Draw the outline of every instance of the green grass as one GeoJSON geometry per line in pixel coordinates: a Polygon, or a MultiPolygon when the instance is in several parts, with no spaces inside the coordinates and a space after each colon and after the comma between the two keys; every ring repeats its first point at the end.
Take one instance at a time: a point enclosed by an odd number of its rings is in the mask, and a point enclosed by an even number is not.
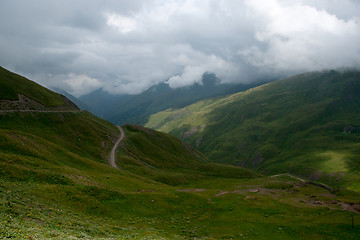
{"type": "MultiPolygon", "coordinates": [[[[54,184],[24,183],[1,181],[0,206],[0,236],[19,239],[38,238],[82,238],[89,239],[96,238],[133,239],[187,239],[196,237],[198,239],[227,239],[231,238],[258,239],[274,238],[279,239],[341,239],[357,239],[360,229],[358,224],[360,220],[359,215],[343,210],[336,204],[316,205],[316,201],[327,201],[344,200],[344,196],[326,197],[323,190],[310,185],[296,188],[291,184],[282,183],[270,184],[267,179],[242,180],[236,179],[225,179],[231,186],[227,185],[226,189],[222,189],[221,179],[208,179],[209,181],[194,182],[192,186],[178,186],[178,190],[168,186],[154,183],[147,185],[143,183],[142,187],[152,187],[146,191],[140,191],[135,188],[124,190],[121,186],[112,191],[105,188],[75,184],[67,186],[54,184]],[[351,228],[351,215],[355,215],[355,228],[351,228]],[[268,193],[254,192],[256,188],[267,189],[268,193]],[[204,191],[190,191],[195,187],[202,187],[204,191]],[[179,191],[183,189],[190,189],[189,192],[179,191]]],[[[359,201],[359,195],[347,196],[346,201],[359,201]]],[[[114,181],[110,178],[102,183],[114,181]]],[[[133,181],[130,177],[122,181],[133,181]]]]}
{"type": "Polygon", "coordinates": [[[53,107],[60,106],[65,104],[63,99],[60,94],[55,93],[40,85],[21,76],[11,72],[1,67],[0,68],[0,99],[14,100],[18,100],[18,94],[21,94],[42,104],[47,107],[53,107]]]}
{"type": "MultiPolygon", "coordinates": [[[[211,163],[206,157],[180,140],[167,134],[137,126],[124,126],[126,136],[116,153],[118,169],[109,166],[107,158],[113,145],[120,133],[115,126],[86,112],[12,112],[0,114],[0,239],[196,239],[357,239],[360,233],[360,215],[344,209],[342,205],[350,206],[360,202],[359,193],[343,189],[333,194],[322,188],[299,182],[295,179],[284,176],[268,178],[244,168],[211,163]],[[356,224],[352,228],[351,219],[352,215],[356,224]]],[[[343,149],[342,154],[332,151],[326,152],[325,157],[331,156],[334,163],[341,165],[347,152],[343,149]]],[[[272,144],[264,148],[269,154],[278,151],[272,144]]],[[[358,189],[355,183],[351,188],[358,189]]],[[[325,155],[318,154],[319,159],[325,155]]]]}
{"type": "Polygon", "coordinates": [[[359,113],[360,99],[359,91],[360,87],[360,72],[344,72],[326,71],[328,72],[307,73],[271,83],[226,97],[202,101],[181,109],[171,109],[152,115],[145,126],[175,135],[183,139],[203,153],[212,161],[242,166],[256,170],[264,174],[272,174],[288,172],[330,183],[336,186],[350,187],[356,182],[360,181],[359,155],[360,123],[359,113]]]}
{"type": "Polygon", "coordinates": [[[113,125],[84,112],[76,113],[9,113],[1,116],[0,143],[0,238],[33,239],[177,239],[234,239],[238,238],[251,239],[306,239],[310,238],[325,239],[356,239],[360,231],[358,223],[360,218],[355,214],[355,229],[351,227],[351,212],[343,210],[340,205],[329,203],[336,201],[355,203],[360,201],[359,194],[347,191],[332,196],[324,189],[309,185],[297,186],[296,179],[276,178],[266,178],[242,168],[211,163],[199,153],[172,136],[138,126],[125,125],[126,138],[117,151],[117,163],[122,169],[115,169],[107,165],[107,156],[119,132],[113,125]],[[314,204],[317,200],[327,202],[324,206],[314,204]]]}
{"type": "Polygon", "coordinates": [[[184,142],[170,135],[148,129],[139,126],[127,125],[124,127],[126,137],[122,143],[122,147],[119,151],[120,154],[118,164],[121,168],[140,175],[144,175],[154,180],[168,184],[173,185],[188,183],[193,180],[210,176],[232,177],[243,178],[251,178],[261,176],[249,170],[239,167],[210,163],[207,158],[184,142]]]}
{"type": "Polygon", "coordinates": [[[118,131],[113,125],[86,112],[80,112],[76,113],[11,113],[0,115],[1,129],[0,128],[2,141],[0,143],[3,154],[11,154],[22,155],[46,160],[53,159],[54,164],[84,165],[82,158],[90,157],[97,161],[105,161],[101,159],[107,156],[113,144],[111,140],[116,137],[118,131]],[[77,161],[66,162],[69,157],[74,157],[77,161]]]}
{"type": "Polygon", "coordinates": [[[323,152],[319,154],[319,157],[327,159],[321,163],[323,165],[319,168],[321,169],[326,173],[338,172],[342,172],[346,173],[350,171],[348,165],[346,161],[349,157],[347,156],[346,152],[337,152],[329,151],[327,152],[323,152]]]}

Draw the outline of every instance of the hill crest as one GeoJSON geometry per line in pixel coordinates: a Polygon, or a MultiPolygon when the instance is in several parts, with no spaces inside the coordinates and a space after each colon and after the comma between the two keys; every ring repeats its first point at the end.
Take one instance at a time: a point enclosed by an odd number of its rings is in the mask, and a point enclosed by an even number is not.
{"type": "Polygon", "coordinates": [[[51,111],[75,111],[80,110],[75,104],[65,97],[46,88],[24,77],[9,71],[1,67],[0,68],[0,110],[4,111],[7,110],[28,110],[51,111]]]}

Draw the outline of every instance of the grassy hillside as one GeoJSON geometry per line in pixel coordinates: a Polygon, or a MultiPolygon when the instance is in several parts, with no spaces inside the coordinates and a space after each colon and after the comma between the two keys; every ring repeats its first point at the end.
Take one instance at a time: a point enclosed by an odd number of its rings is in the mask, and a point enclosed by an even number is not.
{"type": "Polygon", "coordinates": [[[329,72],[308,73],[271,83],[243,92],[231,95],[227,97],[202,101],[181,109],[168,110],[152,115],[146,126],[170,133],[182,138],[202,152],[213,161],[243,166],[254,169],[266,174],[272,174],[288,172],[329,183],[335,186],[345,186],[350,189],[360,191],[359,145],[360,135],[360,73],[351,71],[343,72],[327,71],[329,72]]]}
{"type": "Polygon", "coordinates": [[[119,239],[128,238],[149,239],[154,238],[183,239],[192,234],[193,229],[184,231],[183,226],[201,227],[199,235],[206,236],[205,228],[196,221],[189,225],[187,218],[198,208],[207,204],[207,198],[178,191],[166,183],[173,185],[188,184],[190,180],[218,179],[218,176],[225,175],[221,171],[234,170],[234,177],[250,178],[258,175],[250,171],[239,168],[211,164],[201,155],[174,137],[135,126],[125,126],[127,139],[123,142],[127,149],[118,151],[120,171],[108,166],[107,158],[113,143],[120,133],[115,126],[86,112],[53,113],[47,112],[12,112],[0,114],[0,223],[0,238],[28,239],[29,237],[38,238],[98,238],[102,237],[119,239]],[[135,166],[131,161],[135,155],[137,161],[145,161],[148,165],[144,168],[135,166]],[[144,145],[144,149],[133,149],[139,147],[144,145]],[[152,164],[150,171],[145,169],[152,164]],[[205,167],[197,171],[196,167],[205,167]],[[161,153],[157,151],[165,147],[161,153]],[[152,144],[149,149],[146,144],[152,144]],[[182,169],[191,167],[195,169],[182,169]],[[150,133],[151,137],[145,134],[150,133]]]}
{"type": "MultiPolygon", "coordinates": [[[[9,100],[14,101],[19,100],[18,94],[24,95],[26,97],[39,103],[45,107],[66,107],[66,109],[77,110],[76,106],[72,104],[68,101],[61,95],[51,91],[44,87],[40,86],[40,85],[21,76],[11,72],[1,67],[0,68],[0,100],[9,100]]],[[[9,105],[4,106],[0,105],[1,107],[0,109],[5,109],[9,105]]]]}
{"type": "Polygon", "coordinates": [[[124,169],[136,174],[145,176],[157,181],[172,185],[176,185],[188,183],[194,180],[203,179],[207,177],[242,178],[251,178],[261,176],[249,170],[243,168],[211,163],[199,152],[195,150],[189,145],[170,135],[148,129],[143,127],[131,125],[126,125],[125,128],[126,137],[121,146],[118,164],[124,169]]]}
{"type": "Polygon", "coordinates": [[[237,167],[210,163],[204,156],[181,141],[169,135],[141,127],[129,125],[124,127],[126,136],[117,152],[119,170],[108,165],[108,156],[113,145],[119,135],[118,129],[113,125],[86,112],[53,112],[30,111],[26,112],[0,112],[0,239],[243,239],[357,239],[360,233],[360,194],[344,190],[330,192],[323,188],[286,175],[265,177],[248,170],[237,167]]]}
{"type": "Polygon", "coordinates": [[[360,232],[360,216],[351,211],[359,208],[360,195],[351,192],[341,191],[334,194],[323,189],[286,176],[263,178],[247,170],[208,163],[201,154],[193,150],[175,138],[165,134],[134,126],[125,126],[126,138],[117,152],[119,170],[108,166],[107,157],[114,141],[119,134],[114,126],[85,112],[71,113],[20,113],[0,114],[0,223],[0,238],[32,239],[97,239],[101,238],[124,239],[223,239],[231,238],[260,239],[274,238],[279,239],[335,238],[356,239],[360,232]],[[351,218],[353,213],[356,225],[352,229],[351,218]]]}

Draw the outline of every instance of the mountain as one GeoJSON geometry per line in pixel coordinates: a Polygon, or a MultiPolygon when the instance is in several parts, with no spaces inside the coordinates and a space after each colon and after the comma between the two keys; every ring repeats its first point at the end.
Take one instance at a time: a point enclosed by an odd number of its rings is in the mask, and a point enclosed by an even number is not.
{"type": "Polygon", "coordinates": [[[337,186],[344,186],[354,190],[360,191],[359,147],[360,133],[360,73],[356,71],[326,71],[302,74],[231,95],[225,97],[205,100],[180,109],[171,109],[152,115],[145,126],[175,135],[183,139],[206,155],[211,161],[237,165],[253,169],[264,174],[273,174],[289,172],[297,175],[327,182],[337,186]]]}
{"type": "MultiPolygon", "coordinates": [[[[57,148],[61,149],[68,155],[74,154],[74,160],[69,165],[76,163],[76,154],[80,156],[86,156],[93,160],[107,163],[107,152],[109,152],[109,141],[114,141],[114,136],[118,131],[116,127],[110,123],[96,117],[87,112],[79,111],[76,107],[57,111],[53,109],[62,105],[47,107],[42,105],[42,108],[28,110],[27,106],[14,112],[12,108],[2,110],[1,123],[2,129],[14,131],[14,135],[18,130],[20,135],[24,134],[29,135],[26,139],[27,144],[25,150],[11,145],[12,143],[10,135],[4,134],[3,148],[20,155],[24,152],[40,159],[47,160],[49,165],[52,158],[56,162],[60,162],[57,148]],[[56,140],[50,148],[46,141],[51,142],[55,136],[56,140]],[[42,155],[45,148],[49,156],[42,155]],[[38,148],[33,144],[37,142],[42,147],[38,148]],[[51,157],[51,153],[57,153],[51,157]]],[[[156,177],[157,169],[167,169],[168,175],[185,175],[186,171],[190,171],[189,176],[194,177],[194,171],[201,175],[202,169],[209,169],[208,173],[212,174],[212,170],[218,168],[222,171],[225,169],[235,174],[223,174],[222,177],[255,177],[259,175],[248,170],[236,167],[217,165],[210,163],[205,156],[180,140],[170,135],[133,125],[124,126],[127,138],[122,142],[123,148],[123,153],[120,160],[123,169],[128,167],[130,172],[137,174],[150,166],[148,178],[156,177]],[[122,156],[127,160],[122,163],[122,156]]],[[[5,77],[1,78],[2,84],[9,89],[12,87],[16,93],[21,93],[31,104],[32,98],[45,99],[48,103],[66,99],[65,97],[49,90],[29,80],[4,69],[5,77]],[[16,79],[21,86],[31,86],[20,91],[14,82],[16,79]]],[[[0,96],[0,101],[6,101],[11,107],[13,102],[19,102],[15,98],[11,101],[0,96]]]]}
{"type": "MultiPolygon", "coordinates": [[[[121,134],[116,126],[85,111],[64,110],[51,111],[53,106],[46,110],[17,110],[5,109],[0,111],[0,239],[11,239],[228,239],[232,238],[267,239],[357,239],[360,233],[358,222],[360,194],[343,189],[328,189],[325,185],[288,175],[281,175],[266,177],[244,168],[211,163],[205,156],[182,141],[170,135],[135,125],[122,126],[125,134],[115,155],[118,168],[111,167],[108,163],[109,152],[121,134]]],[[[13,87],[12,82],[0,80],[7,89],[14,89],[15,93],[20,92],[30,99],[41,98],[43,91],[47,92],[47,102],[54,102],[60,96],[37,85],[32,86],[32,95],[13,87]]],[[[32,85],[26,80],[22,79],[24,84],[32,85]]]]}
{"type": "Polygon", "coordinates": [[[61,95],[51,91],[40,85],[21,76],[11,72],[1,67],[0,68],[0,110],[6,109],[10,110],[71,110],[75,111],[78,110],[77,106],[70,101],[65,97],[61,95]]]}
{"type": "Polygon", "coordinates": [[[86,110],[90,111],[91,107],[86,104],[74,96],[72,95],[68,92],[62,89],[58,88],[52,88],[53,91],[60,94],[64,96],[75,104],[81,110],[86,110]]]}
{"type": "Polygon", "coordinates": [[[145,124],[151,114],[173,107],[176,108],[182,107],[203,99],[233,93],[263,84],[260,82],[249,84],[220,84],[220,80],[213,74],[203,74],[202,84],[195,84],[191,86],[173,89],[167,83],[160,83],[150,88],[145,92],[135,95],[110,95],[102,90],[98,90],[85,96],[81,96],[80,99],[81,100],[93,108],[93,113],[103,118],[116,124],[125,124],[127,123],[140,125],[145,124]]]}
{"type": "Polygon", "coordinates": [[[99,89],[95,91],[81,96],[78,99],[83,102],[88,106],[90,106],[90,107],[89,111],[99,117],[101,117],[107,119],[106,116],[108,114],[113,110],[114,106],[116,106],[120,103],[125,101],[131,97],[131,95],[113,95],[106,92],[102,89],[99,89]]]}

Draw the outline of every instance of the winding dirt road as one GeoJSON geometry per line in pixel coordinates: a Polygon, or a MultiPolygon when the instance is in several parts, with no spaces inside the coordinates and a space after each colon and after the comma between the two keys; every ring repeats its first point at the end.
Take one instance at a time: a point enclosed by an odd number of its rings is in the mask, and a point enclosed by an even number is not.
{"type": "MultiPolygon", "coordinates": [[[[120,125],[116,127],[120,130],[120,135],[118,139],[115,143],[110,153],[108,160],[110,165],[115,168],[120,168],[116,165],[115,158],[115,152],[118,147],[119,143],[121,142],[125,135],[123,130],[120,125]]],[[[32,112],[51,113],[72,113],[83,112],[80,110],[69,111],[63,110],[65,111],[59,110],[52,110],[54,111],[48,110],[0,110],[0,114],[12,113],[21,112],[32,112]]]]}
{"type": "Polygon", "coordinates": [[[0,113],[11,113],[24,112],[33,113],[31,112],[48,113],[74,113],[83,112],[83,110],[0,110],[0,113]]]}
{"type": "Polygon", "coordinates": [[[119,138],[114,145],[110,153],[109,158],[109,163],[112,167],[116,168],[120,168],[116,165],[115,158],[115,152],[118,147],[119,143],[121,142],[125,135],[123,130],[121,126],[117,126],[120,131],[120,136],[119,138]]]}

